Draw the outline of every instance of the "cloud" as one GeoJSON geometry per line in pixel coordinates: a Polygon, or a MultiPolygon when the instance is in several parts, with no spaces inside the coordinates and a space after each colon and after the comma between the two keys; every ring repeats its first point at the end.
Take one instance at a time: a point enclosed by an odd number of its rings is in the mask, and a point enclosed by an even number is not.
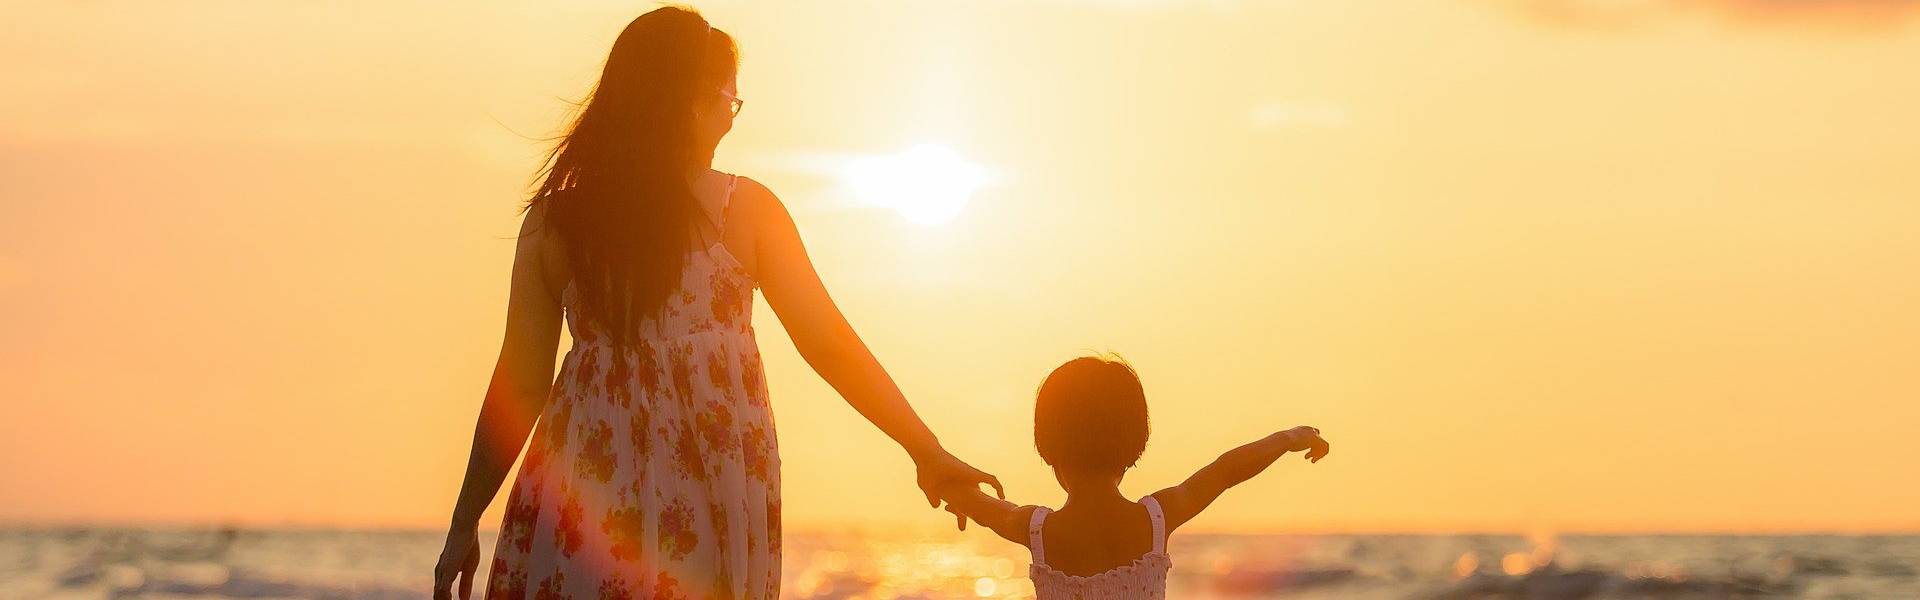
{"type": "Polygon", "coordinates": [[[1543,23],[1592,29],[1624,29],[1662,21],[1690,18],[1706,18],[1734,26],[1812,27],[1849,31],[1897,29],[1920,15],[1920,0],[1490,0],[1517,14],[1543,23]]]}

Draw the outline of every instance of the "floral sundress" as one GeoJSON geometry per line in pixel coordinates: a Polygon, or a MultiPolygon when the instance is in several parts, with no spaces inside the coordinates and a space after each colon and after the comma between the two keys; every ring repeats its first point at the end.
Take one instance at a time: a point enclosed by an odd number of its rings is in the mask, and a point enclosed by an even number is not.
{"type": "Polygon", "coordinates": [[[781,545],[779,463],[773,417],[750,317],[755,282],[724,246],[718,243],[687,255],[680,286],[658,317],[642,321],[636,343],[617,344],[576,317],[574,288],[569,285],[562,299],[574,340],[532,435],[527,453],[510,491],[486,587],[486,599],[561,598],[680,600],[771,600],[779,597],[781,545]]]}

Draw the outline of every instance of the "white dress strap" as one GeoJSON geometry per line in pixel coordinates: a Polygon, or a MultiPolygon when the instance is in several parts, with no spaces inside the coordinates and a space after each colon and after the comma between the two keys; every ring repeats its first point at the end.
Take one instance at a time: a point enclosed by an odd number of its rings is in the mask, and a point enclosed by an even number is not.
{"type": "Polygon", "coordinates": [[[1035,507],[1029,522],[1029,545],[1033,564],[1045,565],[1042,530],[1045,518],[1051,510],[1045,507],[1035,507]]]}
{"type": "Polygon", "coordinates": [[[718,229],[724,235],[731,198],[736,188],[739,175],[730,175],[726,190],[722,197],[719,209],[719,216],[718,229]]]}
{"type": "Polygon", "coordinates": [[[721,198],[716,214],[708,214],[703,205],[701,212],[707,219],[709,223],[713,224],[717,233],[724,238],[724,235],[731,198],[737,186],[739,175],[730,175],[726,188],[721,198]]]}
{"type": "Polygon", "coordinates": [[[1149,516],[1151,524],[1153,551],[1164,553],[1167,536],[1166,531],[1164,514],[1156,498],[1151,495],[1146,495],[1139,501],[1145,508],[1149,516]]]}

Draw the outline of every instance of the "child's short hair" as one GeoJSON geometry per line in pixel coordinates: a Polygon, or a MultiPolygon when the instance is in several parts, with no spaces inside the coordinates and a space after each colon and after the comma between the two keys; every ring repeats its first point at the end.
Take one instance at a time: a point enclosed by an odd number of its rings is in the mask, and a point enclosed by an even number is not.
{"type": "Polygon", "coordinates": [[[1035,414],[1035,442],[1038,452],[1046,463],[1056,468],[1080,471],[1104,471],[1121,472],[1135,465],[1144,451],[1149,433],[1149,418],[1143,390],[1136,372],[1122,360],[1100,357],[1081,357],[1069,361],[1054,370],[1041,385],[1037,394],[1035,414]]]}

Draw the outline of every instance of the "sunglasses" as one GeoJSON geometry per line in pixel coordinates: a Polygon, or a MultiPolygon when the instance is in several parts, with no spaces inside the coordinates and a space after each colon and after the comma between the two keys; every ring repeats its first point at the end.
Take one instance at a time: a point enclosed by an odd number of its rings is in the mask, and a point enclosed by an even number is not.
{"type": "Polygon", "coordinates": [[[744,105],[744,101],[729,93],[724,91],[719,91],[718,94],[728,100],[729,104],[729,110],[731,115],[736,116],[740,113],[744,105]]]}

